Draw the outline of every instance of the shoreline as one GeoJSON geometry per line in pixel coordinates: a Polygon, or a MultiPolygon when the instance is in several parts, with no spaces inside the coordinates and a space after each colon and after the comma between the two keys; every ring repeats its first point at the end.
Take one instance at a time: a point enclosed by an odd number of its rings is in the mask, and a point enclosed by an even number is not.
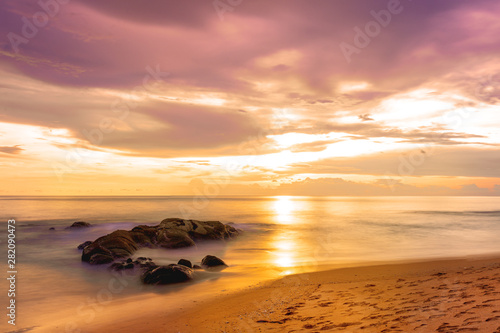
{"type": "Polygon", "coordinates": [[[197,302],[187,308],[170,311],[160,309],[143,314],[142,318],[121,318],[119,322],[85,328],[83,332],[138,332],[269,332],[312,332],[346,330],[350,332],[384,332],[429,331],[448,332],[477,331],[500,332],[500,254],[469,256],[465,258],[447,258],[384,263],[372,265],[340,268],[314,272],[289,275],[276,280],[261,282],[253,286],[228,294],[219,292],[208,300],[197,302]]]}

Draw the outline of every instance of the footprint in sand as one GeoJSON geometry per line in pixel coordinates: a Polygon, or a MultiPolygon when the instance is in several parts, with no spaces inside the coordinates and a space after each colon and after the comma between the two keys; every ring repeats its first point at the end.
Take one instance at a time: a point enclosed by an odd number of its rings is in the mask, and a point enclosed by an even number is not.
{"type": "Polygon", "coordinates": [[[322,302],[324,303],[319,303],[318,306],[323,307],[327,307],[331,305],[332,304],[334,303],[332,302],[322,302]]]}

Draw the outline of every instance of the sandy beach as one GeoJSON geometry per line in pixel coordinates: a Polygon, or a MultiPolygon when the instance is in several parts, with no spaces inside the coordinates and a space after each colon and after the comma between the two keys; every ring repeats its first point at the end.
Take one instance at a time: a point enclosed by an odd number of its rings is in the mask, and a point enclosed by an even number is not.
{"type": "Polygon", "coordinates": [[[438,260],[422,262],[388,264],[373,266],[337,269],[321,272],[292,275],[230,295],[218,295],[212,300],[199,303],[192,307],[167,314],[160,309],[141,321],[122,319],[107,327],[100,327],[92,332],[289,332],[320,332],[324,331],[369,332],[500,332],[500,257],[477,259],[438,260]]]}

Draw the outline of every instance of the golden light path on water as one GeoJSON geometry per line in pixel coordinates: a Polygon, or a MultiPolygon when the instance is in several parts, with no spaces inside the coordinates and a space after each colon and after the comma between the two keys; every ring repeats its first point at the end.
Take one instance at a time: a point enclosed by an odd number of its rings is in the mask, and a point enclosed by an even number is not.
{"type": "MultiPolygon", "coordinates": [[[[284,269],[282,274],[287,275],[293,273],[292,267],[296,266],[297,263],[296,258],[296,250],[297,244],[294,236],[295,232],[291,232],[289,231],[279,236],[274,240],[272,245],[275,250],[273,253],[275,266],[280,269],[284,269]]],[[[294,213],[298,209],[297,204],[290,196],[277,196],[272,204],[273,209],[275,213],[274,219],[278,224],[288,225],[296,223],[296,217],[294,213]]]]}

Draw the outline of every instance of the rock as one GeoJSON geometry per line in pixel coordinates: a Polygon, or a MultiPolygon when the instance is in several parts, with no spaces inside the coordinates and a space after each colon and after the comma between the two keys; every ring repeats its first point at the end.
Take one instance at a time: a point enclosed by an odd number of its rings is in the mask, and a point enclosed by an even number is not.
{"type": "Polygon", "coordinates": [[[94,264],[97,265],[110,263],[114,261],[114,258],[110,255],[103,254],[99,253],[92,255],[88,261],[90,264],[94,264]]]}
{"type": "Polygon", "coordinates": [[[173,264],[166,266],[158,266],[144,272],[141,279],[144,284],[152,284],[156,285],[161,284],[167,284],[183,282],[187,281],[192,279],[192,269],[182,265],[173,264]]]}
{"type": "Polygon", "coordinates": [[[144,225],[139,226],[135,227],[130,231],[132,239],[141,247],[154,247],[156,243],[157,235],[157,229],[158,228],[144,225]]]}
{"type": "Polygon", "coordinates": [[[87,222],[81,221],[76,221],[78,222],[74,222],[70,227],[67,227],[67,229],[71,228],[72,229],[86,228],[91,227],[91,224],[87,222]]]}
{"type": "Polygon", "coordinates": [[[50,228],[48,229],[52,231],[56,229],[54,227],[50,227],[50,228]]]}
{"type": "Polygon", "coordinates": [[[118,230],[99,238],[83,249],[82,257],[82,261],[91,263],[92,264],[97,264],[110,262],[116,259],[121,258],[128,257],[134,253],[138,248],[135,242],[129,232],[124,230],[118,230]],[[102,262],[102,256],[110,257],[111,260],[106,262],[102,262]],[[97,255],[100,260],[98,260],[92,258],[97,255]]]}
{"type": "Polygon", "coordinates": [[[118,262],[113,263],[110,267],[110,269],[116,270],[118,271],[126,269],[133,269],[135,266],[131,259],[130,258],[126,261],[118,262]],[[128,261],[129,259],[130,261],[130,262],[128,261]]]}
{"type": "MultiPolygon", "coordinates": [[[[83,249],[82,257],[82,261],[94,264],[98,264],[110,262],[122,258],[129,257],[140,248],[145,247],[156,248],[154,247],[173,248],[171,249],[194,246],[196,240],[220,240],[232,238],[240,232],[233,227],[222,223],[218,221],[208,221],[186,220],[175,218],[170,218],[162,221],[159,225],[155,226],[140,225],[129,231],[125,230],[118,230],[112,233],[99,238],[83,249]]],[[[139,263],[150,268],[151,264],[139,263]]],[[[79,228],[75,224],[84,222],[75,222],[72,227],[79,228]]]]}
{"type": "Polygon", "coordinates": [[[131,269],[138,268],[144,271],[148,270],[152,268],[158,267],[152,260],[151,258],[140,257],[135,260],[132,260],[131,258],[113,263],[109,268],[113,270],[119,271],[127,269],[131,269]]]}
{"type": "Polygon", "coordinates": [[[151,258],[139,257],[134,261],[134,265],[138,266],[139,267],[144,270],[147,270],[154,267],[155,267],[159,266],[157,265],[153,262],[151,258]]]}
{"type": "Polygon", "coordinates": [[[158,227],[161,229],[171,230],[175,230],[186,233],[194,240],[205,239],[225,239],[230,238],[238,234],[238,230],[229,225],[226,225],[218,221],[208,221],[186,220],[175,218],[170,218],[162,221],[158,227]]]}
{"type": "Polygon", "coordinates": [[[200,266],[198,265],[197,265],[193,265],[193,269],[198,270],[204,269],[200,266]]]}
{"type": "Polygon", "coordinates": [[[93,241],[87,241],[83,243],[79,245],[78,245],[77,249],[80,250],[82,250],[87,246],[93,243],[91,242],[93,241]]]}
{"type": "Polygon", "coordinates": [[[215,256],[211,255],[208,255],[203,258],[201,263],[203,267],[204,266],[209,267],[223,266],[227,266],[225,262],[221,259],[215,256]]]}
{"type": "Polygon", "coordinates": [[[157,239],[157,243],[160,247],[167,248],[178,248],[194,246],[195,244],[193,240],[189,237],[188,233],[181,230],[167,229],[159,229],[157,239]]]}
{"type": "Polygon", "coordinates": [[[188,260],[184,259],[180,259],[177,264],[179,265],[183,265],[190,268],[193,268],[192,263],[188,260]]]}

